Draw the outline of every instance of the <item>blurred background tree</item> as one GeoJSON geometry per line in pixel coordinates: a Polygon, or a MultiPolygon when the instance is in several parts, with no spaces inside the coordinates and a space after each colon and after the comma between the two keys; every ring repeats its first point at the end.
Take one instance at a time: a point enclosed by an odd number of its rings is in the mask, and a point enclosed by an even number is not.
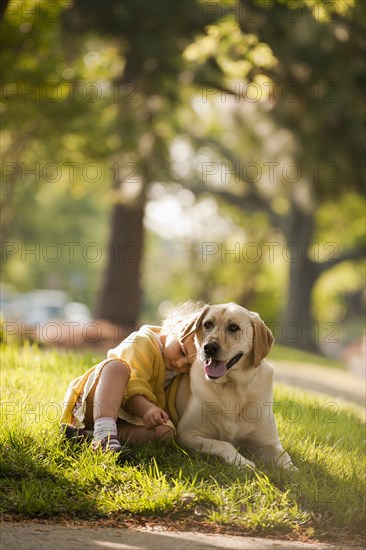
{"type": "Polygon", "coordinates": [[[92,304],[99,275],[100,251],[107,233],[104,217],[108,214],[109,199],[103,200],[109,188],[111,170],[108,169],[107,158],[115,149],[109,128],[114,118],[114,106],[107,94],[99,93],[106,74],[112,75],[121,70],[121,62],[114,46],[95,38],[81,44],[76,37],[66,48],[60,16],[66,2],[53,3],[51,7],[47,2],[11,2],[2,25],[1,39],[2,43],[2,170],[1,225],[3,281],[10,283],[18,292],[40,287],[62,288],[71,292],[73,298],[92,304]]]}
{"type": "Polygon", "coordinates": [[[275,329],[275,337],[299,348],[314,349],[322,341],[332,343],[334,325],[351,317],[353,337],[361,332],[363,270],[359,259],[364,255],[363,167],[365,3],[349,0],[338,2],[303,0],[212,1],[79,1],[53,3],[53,13],[46,2],[10,2],[4,18],[2,37],[3,64],[4,176],[2,209],[5,213],[3,237],[4,280],[20,290],[43,286],[64,288],[96,309],[96,315],[125,326],[157,319],[167,303],[200,297],[210,302],[236,301],[259,312],[275,329]],[[51,241],[66,253],[74,241],[80,245],[73,262],[69,254],[55,262],[41,256],[51,241]],[[40,245],[40,261],[32,261],[31,254],[22,259],[18,249],[40,245]],[[347,296],[360,295],[357,308],[347,307],[347,296]],[[81,254],[86,246],[103,255],[81,254]]]}
{"type": "Polygon", "coordinates": [[[202,29],[202,20],[197,1],[179,2],[120,2],[109,0],[103,3],[96,22],[89,25],[85,15],[91,3],[86,0],[76,0],[66,15],[68,32],[87,32],[96,29],[118,40],[124,56],[124,69],[112,83],[119,102],[119,110],[114,127],[121,137],[121,147],[115,158],[113,185],[115,193],[115,201],[113,206],[109,246],[109,254],[96,315],[122,325],[133,325],[137,323],[140,310],[140,299],[142,292],[140,284],[140,267],[143,254],[144,238],[143,220],[148,188],[152,182],[161,178],[166,179],[169,173],[169,144],[174,134],[174,112],[180,100],[179,76],[184,64],[182,52],[186,43],[193,38],[195,30],[202,29]]]}
{"type": "MultiPolygon", "coordinates": [[[[312,296],[315,283],[324,272],[344,261],[363,258],[365,253],[362,223],[362,199],[364,195],[364,94],[365,4],[318,2],[248,2],[243,0],[239,4],[232,2],[212,4],[208,15],[215,16],[219,11],[222,21],[208,26],[205,34],[199,37],[186,51],[186,57],[197,64],[196,74],[207,94],[219,96],[221,101],[228,102],[231,94],[235,103],[256,103],[266,98],[265,111],[270,113],[274,128],[266,133],[267,145],[262,138],[263,124],[252,133],[258,150],[248,153],[248,147],[226,147],[219,139],[213,145],[217,150],[216,163],[224,160],[225,169],[234,173],[233,187],[214,191],[216,195],[248,212],[262,210],[267,216],[272,227],[281,231],[287,245],[284,259],[289,262],[288,296],[282,317],[283,326],[294,325],[293,345],[308,349],[315,348],[312,296]],[[353,192],[355,203],[359,202],[357,230],[347,248],[339,241],[315,242],[318,207],[353,192]],[[267,189],[263,185],[263,178],[251,180],[246,167],[253,163],[255,179],[265,163],[267,167],[267,189]],[[280,148],[273,145],[277,138],[281,142],[280,148]],[[301,333],[296,337],[301,319],[301,333]],[[238,180],[243,184],[239,191],[238,180]]],[[[248,118],[244,111],[240,122],[244,128],[248,118]]],[[[286,333],[287,342],[291,343],[291,337],[286,333]]],[[[210,131],[205,143],[213,135],[210,131]]]]}

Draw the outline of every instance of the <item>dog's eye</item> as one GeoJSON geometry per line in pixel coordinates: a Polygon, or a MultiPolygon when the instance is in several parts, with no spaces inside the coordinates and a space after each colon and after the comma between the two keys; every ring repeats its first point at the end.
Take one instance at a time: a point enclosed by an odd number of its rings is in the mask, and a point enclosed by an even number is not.
{"type": "Polygon", "coordinates": [[[229,326],[228,324],[228,330],[231,332],[235,332],[241,329],[240,328],[238,325],[234,324],[230,324],[229,326]]]}
{"type": "Polygon", "coordinates": [[[207,321],[203,323],[204,328],[208,330],[210,330],[214,327],[214,323],[211,321],[207,321]]]}

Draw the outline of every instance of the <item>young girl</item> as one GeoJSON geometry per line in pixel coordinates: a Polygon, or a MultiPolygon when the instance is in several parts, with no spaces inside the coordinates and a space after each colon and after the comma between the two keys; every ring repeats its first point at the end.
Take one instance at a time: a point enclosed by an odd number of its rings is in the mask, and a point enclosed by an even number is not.
{"type": "Polygon", "coordinates": [[[161,327],[145,325],[122,341],[116,348],[109,350],[107,359],[89,369],[86,373],[71,382],[66,394],[61,420],[66,435],[84,433],[82,429],[93,430],[93,450],[122,452],[121,441],[129,440],[133,445],[158,439],[172,439],[175,429],[165,409],[165,389],[176,374],[188,372],[195,358],[194,334],[196,323],[204,305],[200,303],[188,302],[169,311],[161,327]]]}

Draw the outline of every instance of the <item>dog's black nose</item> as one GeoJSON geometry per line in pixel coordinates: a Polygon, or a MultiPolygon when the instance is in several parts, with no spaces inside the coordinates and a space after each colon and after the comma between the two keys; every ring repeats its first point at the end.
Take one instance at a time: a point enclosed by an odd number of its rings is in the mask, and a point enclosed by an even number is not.
{"type": "Polygon", "coordinates": [[[203,346],[204,352],[207,357],[214,357],[220,350],[220,345],[216,342],[210,342],[208,343],[207,343],[203,346]]]}

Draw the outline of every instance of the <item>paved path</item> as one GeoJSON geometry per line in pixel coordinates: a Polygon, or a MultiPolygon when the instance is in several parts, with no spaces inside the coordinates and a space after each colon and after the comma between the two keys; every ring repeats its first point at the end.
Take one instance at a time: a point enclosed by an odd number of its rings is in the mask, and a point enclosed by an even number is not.
{"type": "Polygon", "coordinates": [[[359,376],[348,371],[344,371],[334,368],[321,366],[310,363],[299,363],[293,364],[292,362],[272,360],[275,370],[275,381],[279,382],[283,382],[291,386],[296,386],[313,392],[325,394],[331,396],[341,403],[347,401],[366,407],[366,382],[364,376],[359,376]]]}
{"type": "Polygon", "coordinates": [[[294,542],[277,539],[273,540],[260,538],[199,533],[141,529],[137,530],[122,528],[101,527],[95,528],[80,526],[68,526],[26,522],[24,523],[1,523],[0,550],[144,550],[277,550],[347,550],[351,548],[355,550],[365,550],[361,547],[335,544],[294,542]]]}

